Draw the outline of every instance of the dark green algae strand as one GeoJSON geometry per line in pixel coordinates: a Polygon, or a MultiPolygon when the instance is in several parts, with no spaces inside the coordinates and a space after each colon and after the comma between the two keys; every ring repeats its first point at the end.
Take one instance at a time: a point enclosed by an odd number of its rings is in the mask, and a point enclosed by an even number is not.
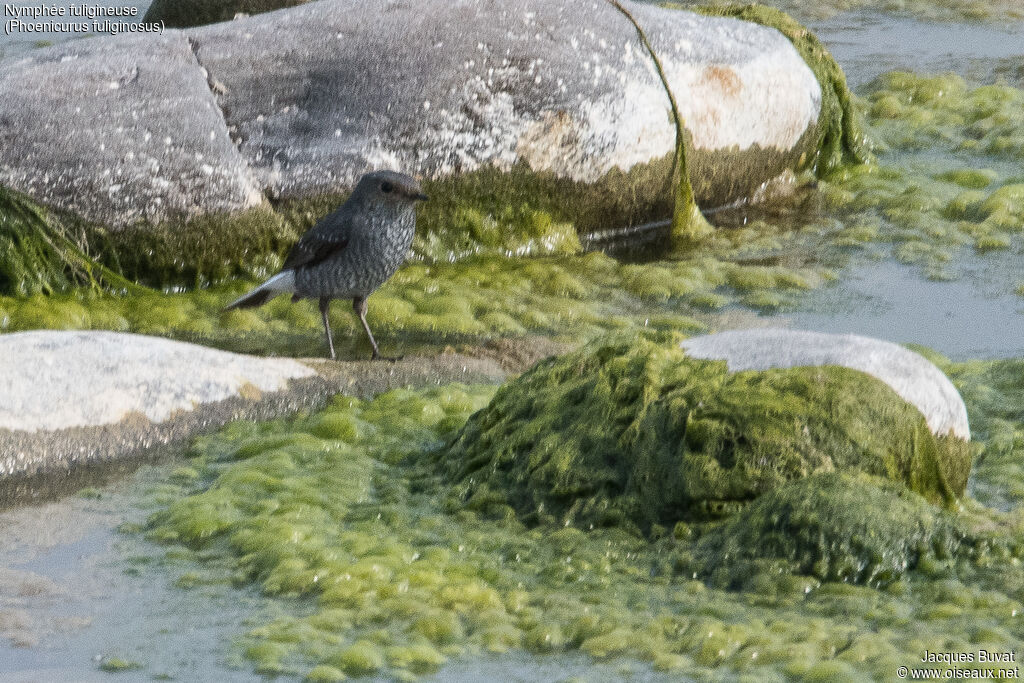
{"type": "Polygon", "coordinates": [[[504,385],[487,408],[472,417],[451,445],[437,456],[455,485],[452,506],[484,511],[510,507],[528,523],[558,523],[584,527],[624,526],[647,531],[655,524],[671,528],[678,520],[700,520],[731,514],[750,501],[788,482],[820,471],[862,471],[898,481],[936,503],[950,504],[964,492],[971,461],[971,447],[959,439],[932,436],[918,410],[901,399],[886,384],[862,373],[837,366],[729,373],[724,362],[687,359],[676,335],[625,333],[599,339],[570,354],[543,361],[530,371],[504,385]]]}
{"type": "Polygon", "coordinates": [[[26,196],[0,185],[0,294],[15,295],[47,294],[78,286],[96,289],[102,286],[115,291],[137,291],[141,289],[117,272],[88,255],[88,236],[82,226],[45,209],[26,196]]]}

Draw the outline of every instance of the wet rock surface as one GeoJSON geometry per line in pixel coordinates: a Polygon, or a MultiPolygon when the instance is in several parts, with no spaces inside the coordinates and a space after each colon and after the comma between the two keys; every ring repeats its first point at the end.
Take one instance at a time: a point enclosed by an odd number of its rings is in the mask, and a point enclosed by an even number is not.
{"type": "MultiPolygon", "coordinates": [[[[369,168],[394,167],[436,179],[492,166],[506,170],[519,167],[588,185],[602,179],[628,200],[632,183],[624,172],[654,163],[667,184],[676,134],[666,93],[631,23],[608,3],[567,0],[558,3],[473,1],[410,6],[381,0],[357,4],[344,0],[325,0],[282,11],[152,38],[100,38],[67,43],[6,62],[0,87],[10,131],[20,131],[0,148],[0,181],[42,200],[110,225],[256,206],[264,195],[292,197],[346,189],[369,168]]],[[[677,10],[628,3],[658,53],[686,121],[699,200],[714,204],[738,197],[806,158],[820,107],[821,88],[788,40],[776,31],[730,19],[708,18],[677,10]]]]}

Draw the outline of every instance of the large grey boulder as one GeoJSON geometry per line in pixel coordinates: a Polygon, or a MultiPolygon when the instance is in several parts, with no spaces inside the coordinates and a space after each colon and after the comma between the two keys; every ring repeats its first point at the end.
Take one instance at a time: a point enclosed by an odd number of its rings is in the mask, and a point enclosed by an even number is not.
{"type": "MultiPolygon", "coordinates": [[[[162,37],[107,37],[75,41],[3,62],[0,68],[0,182],[109,225],[251,206],[263,195],[291,197],[347,188],[365,171],[386,166],[437,179],[486,167],[523,168],[588,185],[602,179],[620,194],[609,202],[635,201],[632,183],[661,187],[668,181],[675,136],[668,97],[631,23],[605,0],[323,0],[298,7],[200,28],[166,32],[162,37]],[[630,180],[621,174],[652,164],[657,173],[630,180]]],[[[659,55],[691,137],[691,173],[699,202],[712,205],[749,195],[758,185],[794,166],[812,152],[821,100],[820,86],[787,39],[775,30],[731,19],[713,18],[626,0],[659,55]]]]}
{"type": "Polygon", "coordinates": [[[940,369],[922,356],[892,342],[850,334],[834,334],[782,329],[749,329],[724,332],[687,339],[681,344],[690,356],[706,359],[725,360],[731,371],[755,370],[809,366],[837,365],[865,372],[886,383],[903,399],[920,410],[933,434],[943,436],[949,434],[965,440],[971,439],[966,407],[956,388],[940,369]]]}
{"type": "MultiPolygon", "coordinates": [[[[392,166],[435,177],[470,171],[492,164],[507,169],[517,163],[583,182],[595,182],[614,168],[622,171],[663,158],[674,149],[675,133],[666,92],[631,23],[606,0],[432,0],[403,4],[392,0],[335,0],[193,31],[198,58],[223,87],[218,97],[244,154],[274,194],[292,195],[349,184],[369,167],[392,166]]],[[[660,57],[697,151],[793,150],[817,120],[821,95],[817,81],[787,39],[776,31],[731,19],[714,18],[627,1],[660,57]]],[[[779,164],[753,179],[724,178],[754,187],[785,168],[779,164]]],[[[729,199],[721,189],[704,188],[700,199],[713,202],[729,199]]]]}
{"type": "Polygon", "coordinates": [[[170,31],[165,37],[127,37],[78,40],[0,62],[0,183],[24,191],[40,201],[110,225],[127,225],[142,219],[157,221],[176,215],[236,210],[257,205],[264,199],[244,160],[228,135],[222,115],[185,35],[170,31]]]}

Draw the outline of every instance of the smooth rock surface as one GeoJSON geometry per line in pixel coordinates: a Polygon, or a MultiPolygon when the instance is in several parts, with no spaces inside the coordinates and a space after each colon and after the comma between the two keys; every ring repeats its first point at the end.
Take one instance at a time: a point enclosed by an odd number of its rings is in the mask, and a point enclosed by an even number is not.
{"type": "Polygon", "coordinates": [[[279,391],[286,388],[289,380],[313,376],[316,371],[295,360],[251,357],[155,337],[99,331],[31,331],[0,336],[0,375],[6,388],[5,399],[0,408],[0,428],[31,432],[113,424],[138,414],[152,422],[161,423],[176,413],[189,412],[201,405],[221,401],[237,395],[279,391]]]}
{"type": "Polygon", "coordinates": [[[834,334],[782,329],[749,329],[729,331],[687,339],[681,344],[690,356],[705,359],[725,360],[731,371],[758,370],[807,366],[837,365],[865,372],[888,384],[899,396],[920,410],[932,432],[937,435],[950,434],[969,441],[970,432],[966,407],[956,388],[940,369],[922,356],[894,343],[850,334],[834,334]]]}
{"type": "MultiPolygon", "coordinates": [[[[395,362],[300,360],[245,356],[155,337],[98,331],[37,331],[0,335],[0,386],[5,394],[0,406],[0,507],[42,495],[61,495],[135,467],[141,459],[180,452],[182,443],[233,420],[267,420],[304,411],[316,411],[337,393],[366,398],[395,388],[450,383],[499,383],[508,373],[496,360],[450,353],[432,357],[411,357],[395,362]]],[[[518,372],[516,357],[505,354],[518,372]]]]}
{"type": "MultiPolygon", "coordinates": [[[[263,196],[299,196],[346,189],[366,170],[389,167],[436,179],[492,165],[506,170],[517,164],[584,183],[661,160],[666,181],[675,138],[668,97],[632,24],[605,0],[426,0],[411,4],[387,0],[322,0],[298,7],[156,37],[105,37],[71,42],[0,63],[0,181],[46,202],[110,225],[254,206],[263,196]]],[[[820,86],[788,40],[775,30],[731,19],[714,18],[627,1],[663,63],[695,149],[690,165],[698,200],[710,206],[748,195],[761,183],[800,163],[814,141],[821,99],[820,86]]]]}

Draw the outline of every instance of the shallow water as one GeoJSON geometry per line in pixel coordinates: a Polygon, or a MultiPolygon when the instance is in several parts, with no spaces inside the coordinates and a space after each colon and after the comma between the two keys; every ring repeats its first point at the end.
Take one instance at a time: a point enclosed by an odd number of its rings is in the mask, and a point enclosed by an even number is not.
{"type": "Polygon", "coordinates": [[[828,19],[807,24],[826,45],[844,70],[851,88],[856,89],[882,73],[894,70],[903,70],[925,73],[955,72],[965,77],[982,82],[991,82],[1008,60],[1015,60],[1018,65],[1024,52],[1024,22],[997,23],[957,22],[930,22],[911,17],[899,17],[863,11],[841,13],[828,19]]]}
{"type": "Polygon", "coordinates": [[[228,668],[223,663],[226,641],[238,624],[258,613],[265,602],[249,591],[235,591],[229,596],[198,595],[195,591],[180,591],[168,582],[166,573],[132,559],[152,555],[152,548],[134,536],[117,533],[117,527],[124,522],[142,522],[146,514],[136,505],[143,490],[168,476],[171,465],[143,468],[122,482],[105,488],[99,498],[72,496],[56,502],[0,512],[0,566],[8,574],[0,596],[0,680],[109,680],[109,674],[100,670],[101,662],[114,657],[131,662],[145,662],[146,669],[121,675],[126,680],[152,680],[155,675],[166,674],[180,680],[205,678],[215,671],[219,681],[251,681],[251,672],[228,668]]]}
{"type": "MultiPolygon", "coordinates": [[[[1010,250],[982,255],[973,252],[958,255],[947,270],[952,281],[931,281],[919,267],[904,265],[881,253],[874,259],[854,258],[834,284],[808,294],[795,312],[779,313],[780,321],[795,327],[827,332],[850,332],[883,338],[894,342],[923,344],[955,359],[1024,357],[1024,299],[1013,290],[1024,278],[1024,248],[1019,240],[1010,250]]],[[[982,23],[961,21],[937,22],[858,11],[807,24],[825,43],[845,71],[850,86],[855,92],[883,73],[898,70],[926,73],[952,72],[978,84],[1001,82],[1020,87],[1024,82],[1024,22],[982,23]]],[[[881,162],[909,166],[954,166],[992,168],[1008,178],[1022,173],[1019,161],[966,155],[961,159],[926,149],[911,153],[882,154],[881,162]]]]}
{"type": "MultiPolygon", "coordinates": [[[[181,573],[173,561],[155,559],[162,552],[136,534],[118,532],[122,524],[141,524],[148,514],[138,503],[169,478],[177,464],[172,462],[157,466],[148,466],[97,494],[71,496],[55,502],[0,511],[0,680],[35,681],[120,681],[185,680],[252,681],[254,676],[248,664],[230,661],[231,644],[248,623],[265,623],[283,612],[275,602],[261,597],[252,589],[225,590],[221,585],[180,590],[169,581],[169,575],[181,573]],[[101,665],[114,657],[139,666],[112,674],[101,669],[101,665]]],[[[646,664],[631,662],[597,663],[579,654],[543,657],[517,652],[475,660],[454,660],[422,681],[475,681],[484,678],[506,681],[556,680],[584,674],[589,681],[684,681],[688,679],[656,673],[646,664]]],[[[284,612],[303,611],[293,603],[284,607],[284,612]]],[[[370,676],[367,681],[392,680],[370,676]]]]}
{"type": "Polygon", "coordinates": [[[791,327],[826,332],[851,333],[880,338],[903,344],[911,343],[929,347],[955,360],[1024,357],[1024,299],[1005,288],[1006,278],[1021,274],[1024,260],[1018,252],[981,257],[974,256],[963,259],[955,265],[958,277],[955,281],[931,281],[922,276],[919,268],[887,259],[857,264],[845,272],[837,283],[808,294],[795,312],[779,314],[778,319],[791,327]]]}

